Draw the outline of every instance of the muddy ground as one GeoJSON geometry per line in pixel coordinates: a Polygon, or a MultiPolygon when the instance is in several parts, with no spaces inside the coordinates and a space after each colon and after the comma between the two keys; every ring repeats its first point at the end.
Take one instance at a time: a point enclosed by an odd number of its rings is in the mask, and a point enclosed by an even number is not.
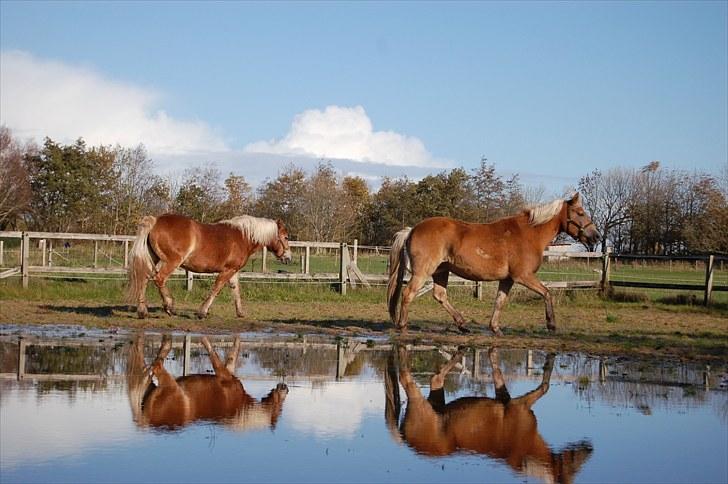
{"type": "Polygon", "coordinates": [[[399,334],[389,321],[385,306],[381,303],[355,302],[252,302],[246,303],[246,317],[236,318],[229,304],[214,305],[207,319],[201,321],[195,316],[196,304],[180,302],[177,316],[169,316],[158,306],[151,306],[149,318],[140,320],[128,305],[97,302],[61,301],[41,301],[0,300],[0,323],[15,324],[77,324],[89,327],[187,331],[208,333],[254,331],[301,334],[313,333],[377,338],[388,337],[421,343],[454,344],[481,346],[496,344],[505,347],[524,347],[560,351],[576,351],[597,354],[635,354],[703,360],[728,360],[728,318],[721,312],[684,309],[659,308],[646,305],[581,306],[573,304],[556,308],[558,329],[554,334],[545,330],[542,304],[520,304],[509,307],[504,312],[501,325],[505,335],[497,339],[486,329],[490,307],[466,308],[465,314],[479,319],[470,323],[471,334],[460,334],[442,308],[432,304],[416,304],[412,310],[409,330],[406,335],[399,334]]]}

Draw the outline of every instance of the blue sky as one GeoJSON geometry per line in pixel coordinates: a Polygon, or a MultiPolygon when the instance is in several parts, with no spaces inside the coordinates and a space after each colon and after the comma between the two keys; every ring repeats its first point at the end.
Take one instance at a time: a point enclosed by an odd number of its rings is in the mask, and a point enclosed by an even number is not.
{"type": "Polygon", "coordinates": [[[728,2],[443,3],[144,3],[0,2],[1,120],[18,134],[72,139],[81,135],[92,142],[132,144],[135,139],[144,142],[163,166],[210,161],[243,174],[258,162],[275,169],[271,159],[338,158],[361,162],[362,172],[417,175],[446,166],[475,167],[484,154],[504,173],[521,173],[524,181],[558,187],[595,168],[643,165],[655,159],[670,167],[718,173],[728,161],[728,2]],[[108,114],[128,110],[124,117],[108,114]],[[85,94],[92,102],[77,102],[85,94]]]}

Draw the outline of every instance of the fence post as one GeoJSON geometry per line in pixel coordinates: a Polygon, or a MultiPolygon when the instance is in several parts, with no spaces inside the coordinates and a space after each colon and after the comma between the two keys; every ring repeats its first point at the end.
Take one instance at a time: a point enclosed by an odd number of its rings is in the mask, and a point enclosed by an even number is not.
{"type": "Polygon", "coordinates": [[[347,243],[340,243],[340,261],[339,274],[340,292],[342,295],[346,295],[347,287],[347,281],[346,281],[348,272],[347,269],[349,261],[347,243]]]}
{"type": "Polygon", "coordinates": [[[4,265],[4,241],[1,241],[0,239],[0,267],[3,267],[4,265]]]}
{"type": "Polygon", "coordinates": [[[266,262],[267,254],[267,247],[264,246],[262,250],[262,271],[263,273],[267,272],[267,266],[266,262]]]}
{"type": "Polygon", "coordinates": [[[310,274],[310,246],[306,244],[305,249],[305,266],[304,273],[306,274],[310,274]]]}
{"type": "Polygon", "coordinates": [[[605,295],[609,289],[609,285],[611,266],[611,260],[612,248],[608,246],[603,256],[602,267],[601,288],[601,292],[605,295]]]}
{"type": "Polygon", "coordinates": [[[18,356],[17,379],[18,381],[23,380],[25,375],[26,357],[26,342],[21,336],[18,341],[18,356]]]}
{"type": "Polygon", "coordinates": [[[474,379],[476,379],[480,378],[480,352],[481,351],[474,347],[473,352],[473,356],[472,375],[474,379]]]}
{"type": "Polygon", "coordinates": [[[713,280],[714,268],[714,255],[709,255],[706,264],[705,292],[704,295],[704,305],[707,306],[710,304],[710,300],[712,295],[713,280]]]}
{"type": "Polygon", "coordinates": [[[29,284],[29,261],[30,243],[30,239],[29,235],[24,231],[22,235],[21,250],[21,262],[22,284],[23,289],[27,289],[29,284]]]}
{"type": "Polygon", "coordinates": [[[48,265],[50,268],[53,264],[53,239],[49,239],[48,246],[49,244],[48,251],[48,265]]]}
{"type": "Polygon", "coordinates": [[[190,372],[191,354],[191,335],[186,334],[184,339],[183,348],[183,376],[187,376],[190,372]]]}
{"type": "Polygon", "coordinates": [[[358,259],[358,239],[354,239],[353,244],[353,254],[352,258],[354,266],[355,265],[357,265],[358,259]]]}
{"type": "Polygon", "coordinates": [[[128,267],[128,246],[129,242],[130,241],[126,240],[124,242],[124,268],[127,269],[128,267]]]}
{"type": "Polygon", "coordinates": [[[47,244],[47,243],[46,239],[41,239],[39,242],[39,248],[41,249],[42,255],[42,264],[40,264],[44,267],[46,266],[47,256],[46,250],[47,244]]]}
{"type": "Polygon", "coordinates": [[[474,292],[474,296],[477,300],[482,301],[483,297],[483,282],[478,280],[475,284],[474,292]]]}
{"type": "Polygon", "coordinates": [[[192,291],[193,285],[193,274],[190,270],[186,270],[186,290],[188,291],[192,291]]]}
{"type": "Polygon", "coordinates": [[[98,265],[98,241],[96,240],[94,240],[94,244],[93,263],[93,268],[96,269],[98,265]]]}

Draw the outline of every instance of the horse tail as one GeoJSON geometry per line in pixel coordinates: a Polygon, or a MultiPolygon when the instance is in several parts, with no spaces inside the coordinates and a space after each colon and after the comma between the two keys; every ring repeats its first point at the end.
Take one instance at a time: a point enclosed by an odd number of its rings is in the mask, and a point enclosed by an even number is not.
{"type": "Polygon", "coordinates": [[[127,302],[132,303],[138,302],[146,286],[146,281],[154,271],[155,264],[148,244],[148,238],[149,234],[156,222],[156,218],[152,216],[144,216],[138,226],[137,236],[130,251],[131,258],[128,273],[128,283],[126,297],[127,302]]]}
{"type": "Polygon", "coordinates": [[[412,229],[408,227],[396,233],[392,245],[389,257],[389,277],[387,289],[387,301],[390,317],[395,324],[398,322],[399,316],[398,306],[402,290],[403,282],[406,271],[409,269],[409,259],[406,248],[406,243],[412,229]]]}

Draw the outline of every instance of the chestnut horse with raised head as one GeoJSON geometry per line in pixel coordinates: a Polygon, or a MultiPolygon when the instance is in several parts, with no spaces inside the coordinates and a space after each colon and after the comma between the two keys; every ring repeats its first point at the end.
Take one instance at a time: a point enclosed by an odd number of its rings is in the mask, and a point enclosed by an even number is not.
{"type": "Polygon", "coordinates": [[[531,407],[548,392],[554,361],[553,353],[547,356],[543,369],[542,381],[534,390],[515,398],[511,397],[500,369],[497,351],[492,347],[488,352],[495,388],[495,398],[481,397],[463,397],[446,404],[444,388],[445,377],[460,360],[463,353],[459,351],[431,377],[429,395],[425,399],[410,370],[408,350],[401,346],[395,350],[400,364],[396,365],[394,352],[389,358],[388,369],[389,378],[385,379],[385,413],[390,431],[396,440],[405,442],[418,453],[428,456],[444,456],[459,452],[469,452],[488,456],[506,463],[516,472],[541,479],[545,482],[570,483],[594,450],[588,441],[576,442],[554,453],[538,431],[537,421],[531,407]],[[404,417],[399,423],[401,405],[396,375],[399,369],[399,380],[406,393],[407,405],[404,417]]]}
{"type": "Polygon", "coordinates": [[[236,313],[240,318],[244,314],[239,289],[238,272],[254,252],[266,247],[283,263],[291,262],[291,253],[288,241],[288,233],[282,221],[244,215],[212,224],[199,223],[188,217],[174,214],[166,214],[158,217],[146,216],[141,220],[136,238],[132,247],[127,296],[128,301],[137,303],[138,318],[147,318],[148,312],[145,298],[148,279],[152,278],[159,290],[165,311],[170,315],[174,314],[174,302],[166,283],[170,275],[179,267],[198,273],[218,273],[210,293],[198,310],[198,318],[206,317],[210,306],[225,283],[229,283],[233,291],[236,313]]]}
{"type": "Polygon", "coordinates": [[[236,338],[223,363],[206,337],[201,337],[201,342],[208,352],[214,371],[214,375],[204,374],[191,375],[174,378],[164,367],[164,360],[172,348],[170,335],[164,335],[158,354],[150,366],[145,366],[143,352],[143,335],[138,335],[133,343],[127,367],[127,381],[129,397],[135,423],[141,427],[150,427],[166,429],[175,429],[200,420],[217,421],[232,429],[241,431],[275,427],[288,391],[286,384],[279,384],[265,397],[258,401],[246,392],[241,382],[234,374],[240,349],[240,339],[236,338]]]}
{"type": "Polygon", "coordinates": [[[390,252],[387,300],[391,319],[400,330],[406,330],[408,319],[408,308],[429,277],[433,280],[433,296],[451,316],[460,330],[467,333],[464,316],[448,302],[446,289],[450,272],[472,281],[500,280],[489,328],[497,335],[502,335],[499,325],[500,312],[515,281],[543,296],[546,307],[546,325],[549,330],[555,330],[556,326],[551,295],[536,275],[541,264],[545,248],[559,233],[564,232],[591,247],[599,241],[600,235],[582,206],[578,192],[569,200],[558,199],[546,204],[524,210],[520,214],[484,224],[468,223],[445,217],[427,218],[410,229],[405,229],[397,233],[390,252]],[[406,271],[411,271],[411,279],[402,291],[406,271]]]}

